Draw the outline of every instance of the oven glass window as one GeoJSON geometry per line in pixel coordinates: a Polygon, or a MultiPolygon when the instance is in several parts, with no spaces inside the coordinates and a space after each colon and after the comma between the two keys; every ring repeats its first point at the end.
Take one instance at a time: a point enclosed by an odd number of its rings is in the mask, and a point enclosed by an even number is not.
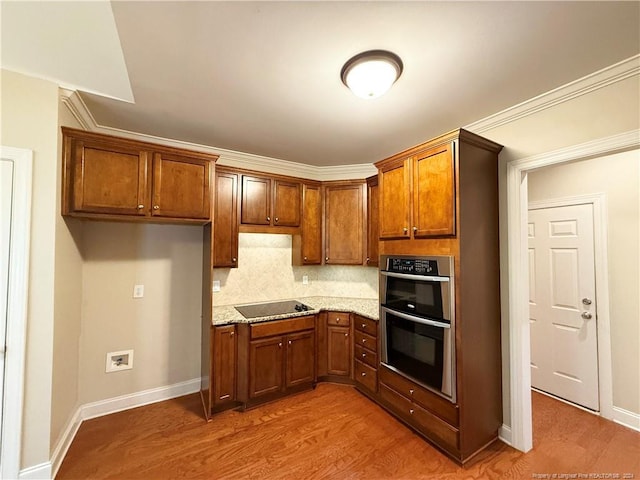
{"type": "Polygon", "coordinates": [[[443,369],[444,328],[426,325],[398,317],[388,312],[385,316],[386,326],[386,352],[387,356],[386,363],[423,384],[438,390],[442,389],[443,369]]]}
{"type": "MultiPolygon", "coordinates": [[[[443,283],[435,281],[425,281],[386,276],[386,296],[384,300],[385,306],[392,309],[410,314],[432,318],[438,320],[444,319],[444,315],[442,301],[442,293],[443,283]]],[[[448,283],[444,283],[444,288],[448,288],[448,283]]]]}

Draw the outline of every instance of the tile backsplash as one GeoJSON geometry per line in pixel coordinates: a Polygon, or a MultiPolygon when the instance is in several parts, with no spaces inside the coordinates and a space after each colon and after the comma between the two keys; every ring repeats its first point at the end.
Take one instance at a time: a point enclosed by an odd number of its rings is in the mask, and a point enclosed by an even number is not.
{"type": "Polygon", "coordinates": [[[378,268],[359,266],[291,266],[292,246],[292,239],[291,235],[240,233],[239,238],[238,268],[215,268],[213,274],[214,280],[220,281],[221,290],[213,293],[213,305],[227,305],[268,301],[313,296],[333,296],[363,298],[378,298],[378,268]],[[304,274],[308,276],[309,284],[302,284],[304,274]]]}

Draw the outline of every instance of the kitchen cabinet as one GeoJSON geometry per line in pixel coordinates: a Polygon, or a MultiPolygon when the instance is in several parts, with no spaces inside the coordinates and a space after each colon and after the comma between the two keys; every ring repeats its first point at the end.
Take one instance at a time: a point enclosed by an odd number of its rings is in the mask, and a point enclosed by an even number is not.
{"type": "Polygon", "coordinates": [[[212,353],[213,363],[212,374],[213,396],[212,398],[214,407],[236,401],[236,370],[237,352],[236,329],[235,325],[226,325],[214,327],[212,353]]]}
{"type": "Polygon", "coordinates": [[[302,187],[302,205],[301,234],[293,236],[292,243],[292,263],[295,265],[318,265],[322,264],[322,207],[323,200],[321,183],[304,183],[302,187]]]}
{"type": "Polygon", "coordinates": [[[87,218],[140,221],[164,221],[178,223],[206,223],[210,221],[213,165],[218,156],[167,147],[63,127],[63,177],[62,214],[72,216],[87,218]]]}
{"type": "Polygon", "coordinates": [[[332,375],[350,377],[351,375],[352,352],[351,315],[345,312],[327,312],[326,340],[327,344],[327,375],[332,375]]]}
{"type": "Polygon", "coordinates": [[[380,183],[380,254],[385,255],[449,255],[454,261],[454,317],[451,322],[455,332],[453,348],[456,395],[455,404],[416,384],[405,385],[409,380],[380,364],[379,377],[380,396],[388,409],[460,463],[465,463],[498,438],[498,430],[502,424],[500,309],[498,186],[498,155],[502,147],[496,143],[460,128],[377,163],[380,183]]]}
{"type": "Polygon", "coordinates": [[[456,203],[455,180],[454,140],[434,147],[425,147],[406,157],[394,158],[377,163],[380,173],[380,239],[442,237],[455,236],[455,207],[456,203]]]}
{"type": "Polygon", "coordinates": [[[371,266],[378,266],[379,262],[379,252],[378,248],[379,236],[379,189],[378,176],[376,175],[367,179],[367,242],[366,265],[371,266]]]}
{"type": "Polygon", "coordinates": [[[364,389],[366,393],[373,394],[377,393],[378,347],[378,322],[369,319],[356,314],[354,317],[354,378],[356,385],[360,390],[364,389]]]}
{"type": "Polygon", "coordinates": [[[325,191],[325,264],[360,265],[364,264],[364,247],[366,239],[365,211],[366,185],[365,181],[353,181],[351,182],[326,182],[325,191]]]}
{"type": "Polygon", "coordinates": [[[247,407],[297,391],[310,388],[315,384],[316,356],[315,316],[304,316],[290,319],[238,325],[238,400],[247,407]]]}
{"type": "Polygon", "coordinates": [[[214,218],[213,267],[238,267],[238,213],[237,209],[238,201],[238,174],[218,166],[216,170],[216,178],[214,200],[214,218]]]}
{"type": "Polygon", "coordinates": [[[298,182],[265,176],[242,175],[241,224],[246,225],[256,225],[290,227],[296,227],[300,226],[301,196],[301,184],[298,182]]]}

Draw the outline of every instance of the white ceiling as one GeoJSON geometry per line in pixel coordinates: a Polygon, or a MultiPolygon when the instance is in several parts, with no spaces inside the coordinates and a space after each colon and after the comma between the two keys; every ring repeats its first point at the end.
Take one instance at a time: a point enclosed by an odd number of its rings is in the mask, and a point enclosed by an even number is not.
{"type": "MultiPolygon", "coordinates": [[[[111,5],[135,103],[127,103],[93,94],[81,95],[99,125],[319,166],[371,163],[444,132],[473,122],[640,53],[640,2],[159,2],[115,2],[111,5]],[[373,100],[358,99],[340,81],[340,68],[351,56],[369,49],[388,49],[401,56],[405,72],[387,95],[373,100]]],[[[58,24],[77,47],[95,39],[96,34],[71,16],[58,24]]],[[[113,61],[89,66],[79,56],[64,64],[71,76],[74,69],[68,63],[102,81],[112,76],[113,61]]],[[[102,86],[103,91],[87,82],[88,90],[117,97],[102,86]]],[[[55,4],[60,8],[76,8],[77,2],[55,4]]],[[[3,7],[3,57],[5,50],[5,11],[3,7]]],[[[58,50],[58,59],[70,54],[65,50],[58,50]]]]}

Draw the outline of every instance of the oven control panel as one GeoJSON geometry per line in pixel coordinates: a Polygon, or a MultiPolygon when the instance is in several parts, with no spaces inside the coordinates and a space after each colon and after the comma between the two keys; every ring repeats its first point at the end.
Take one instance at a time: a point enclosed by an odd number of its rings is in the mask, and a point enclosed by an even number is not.
{"type": "Polygon", "coordinates": [[[421,275],[438,275],[438,266],[436,260],[407,258],[394,258],[392,257],[388,259],[387,271],[398,273],[403,273],[421,275]]]}

